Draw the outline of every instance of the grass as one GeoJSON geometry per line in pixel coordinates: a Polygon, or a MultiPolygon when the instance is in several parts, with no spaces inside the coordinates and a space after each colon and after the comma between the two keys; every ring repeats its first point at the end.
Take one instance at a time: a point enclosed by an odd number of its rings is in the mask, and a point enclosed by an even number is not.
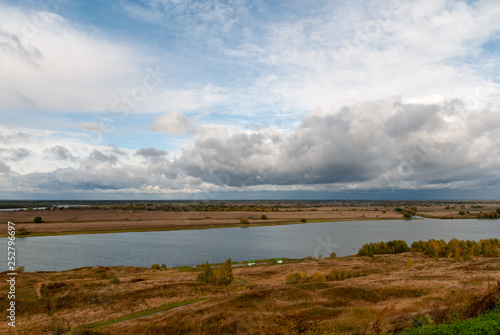
{"type": "Polygon", "coordinates": [[[161,306],[126,315],[116,318],[109,319],[104,321],[94,323],[78,327],[78,328],[83,329],[92,329],[107,326],[118,323],[130,320],[140,318],[167,311],[175,308],[200,302],[207,299],[197,299],[195,300],[190,300],[173,303],[165,304],[161,306]]]}
{"type": "Polygon", "coordinates": [[[405,331],[400,334],[405,335],[418,335],[422,334],[431,335],[439,335],[472,334],[477,335],[481,334],[488,335],[493,335],[500,334],[500,306],[497,306],[496,308],[469,320],[465,320],[452,323],[432,326],[426,326],[405,331]]]}
{"type": "MultiPolygon", "coordinates": [[[[216,333],[297,333],[297,329],[306,329],[315,334],[345,334],[398,333],[411,327],[414,318],[427,314],[434,323],[452,322],[457,314],[460,319],[473,317],[483,311],[484,293],[497,287],[496,279],[500,277],[500,263],[498,258],[476,257],[470,262],[457,262],[444,258],[437,262],[420,252],[392,255],[378,255],[372,258],[356,256],[323,259],[291,260],[277,265],[273,259],[256,267],[249,267],[240,262],[233,269],[234,277],[247,285],[235,281],[226,287],[217,287],[196,281],[197,269],[190,267],[170,268],[163,270],[135,267],[90,267],[58,272],[25,272],[17,274],[16,301],[19,334],[40,334],[44,330],[68,328],[68,321],[73,330],[86,329],[109,334],[159,334],[172,333],[193,334],[216,333]],[[310,277],[317,273],[328,273],[340,270],[360,272],[365,276],[338,281],[285,285],[285,279],[290,273],[301,272],[310,277]],[[155,314],[192,302],[200,302],[171,312],[155,314]],[[419,268],[405,269],[410,255],[419,268]],[[117,277],[121,282],[117,284],[110,284],[110,279],[117,277]],[[488,277],[495,278],[488,284],[488,277]]],[[[9,289],[7,283],[0,283],[0,295],[5,296],[9,289]]],[[[0,334],[8,330],[4,322],[0,327],[0,334]]],[[[5,318],[7,310],[2,310],[0,316],[5,318]]]]}

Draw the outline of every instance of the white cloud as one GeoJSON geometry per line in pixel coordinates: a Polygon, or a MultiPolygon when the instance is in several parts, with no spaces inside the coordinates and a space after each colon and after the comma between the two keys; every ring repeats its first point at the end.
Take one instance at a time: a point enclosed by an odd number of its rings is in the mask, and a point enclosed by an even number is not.
{"type": "Polygon", "coordinates": [[[184,113],[180,110],[168,112],[155,119],[153,125],[149,129],[156,132],[162,132],[168,134],[180,134],[185,133],[187,129],[192,125],[192,121],[184,116],[184,113]]]}

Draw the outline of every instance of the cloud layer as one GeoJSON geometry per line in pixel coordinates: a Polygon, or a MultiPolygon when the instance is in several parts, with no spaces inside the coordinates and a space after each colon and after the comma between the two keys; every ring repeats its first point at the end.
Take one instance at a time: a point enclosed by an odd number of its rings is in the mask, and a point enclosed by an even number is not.
{"type": "MultiPolygon", "coordinates": [[[[70,190],[98,194],[154,194],[167,197],[171,194],[190,194],[216,189],[220,191],[248,190],[255,191],[286,190],[311,190],[322,191],[414,189],[423,190],[448,188],[463,189],[487,188],[500,183],[500,123],[497,106],[472,111],[467,109],[464,102],[459,100],[444,101],[438,104],[406,104],[396,100],[349,102],[315,110],[307,115],[295,129],[288,131],[275,126],[251,130],[202,125],[193,127],[195,135],[189,145],[177,157],[157,148],[144,148],[134,151],[121,149],[113,146],[89,147],[74,153],[71,146],[54,145],[57,140],[46,136],[33,136],[26,130],[5,136],[1,142],[3,146],[22,135],[31,146],[19,147],[14,150],[2,149],[5,164],[0,166],[2,174],[13,188],[4,190],[9,193],[18,190],[19,185],[28,185],[33,192],[70,190]],[[33,172],[19,173],[19,168],[28,160],[50,160],[55,168],[42,173],[33,167],[33,172]],[[44,157],[37,156],[36,152],[44,152],[44,157]]],[[[76,141],[72,145],[76,151],[80,144],[76,141]]]]}

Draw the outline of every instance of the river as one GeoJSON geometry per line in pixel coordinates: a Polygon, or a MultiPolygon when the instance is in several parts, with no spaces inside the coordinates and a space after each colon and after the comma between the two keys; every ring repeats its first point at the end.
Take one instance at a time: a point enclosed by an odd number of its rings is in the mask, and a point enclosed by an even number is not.
{"type": "MultiPolygon", "coordinates": [[[[447,241],[452,238],[476,240],[490,238],[500,238],[500,220],[456,219],[452,220],[430,219],[416,220],[388,220],[311,223],[290,225],[169,231],[51,236],[20,238],[16,238],[16,264],[25,266],[25,271],[59,271],[88,266],[117,266],[122,265],[150,267],[152,263],[165,264],[169,267],[201,264],[207,261],[211,263],[222,262],[228,258],[237,261],[276,258],[302,258],[308,256],[328,256],[333,250],[339,257],[357,253],[358,249],[365,243],[398,239],[405,240],[409,245],[415,240],[442,239],[447,241]]],[[[0,238],[0,248],[7,256],[7,238],[0,238]]],[[[7,257],[3,258],[2,271],[7,270],[7,257]]]]}

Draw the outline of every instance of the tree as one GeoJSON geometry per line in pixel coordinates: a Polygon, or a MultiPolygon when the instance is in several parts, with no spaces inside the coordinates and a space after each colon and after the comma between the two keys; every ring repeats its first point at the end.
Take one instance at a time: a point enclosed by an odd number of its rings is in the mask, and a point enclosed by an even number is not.
{"type": "Polygon", "coordinates": [[[36,216],[33,220],[34,223],[42,223],[43,221],[42,217],[40,216],[36,216]]]}
{"type": "Polygon", "coordinates": [[[160,265],[158,264],[152,264],[151,269],[154,269],[159,270],[160,269],[160,265]]]}
{"type": "Polygon", "coordinates": [[[211,267],[208,263],[208,260],[205,265],[203,267],[203,272],[201,273],[197,276],[197,280],[202,282],[209,283],[213,283],[214,275],[213,269],[211,267]]]}
{"type": "Polygon", "coordinates": [[[28,235],[29,233],[24,227],[20,227],[19,229],[18,227],[17,234],[18,235],[22,236],[23,235],[28,235]]]}
{"type": "Polygon", "coordinates": [[[268,219],[267,215],[263,215],[265,214],[261,215],[260,219],[263,220],[267,220],[268,219]]]}
{"type": "Polygon", "coordinates": [[[233,280],[234,276],[233,275],[231,263],[231,259],[228,259],[221,268],[217,269],[216,274],[217,283],[216,284],[220,286],[226,286],[230,284],[233,280]]]}
{"type": "Polygon", "coordinates": [[[249,224],[249,219],[247,218],[241,218],[240,221],[241,224],[249,224]]]}

